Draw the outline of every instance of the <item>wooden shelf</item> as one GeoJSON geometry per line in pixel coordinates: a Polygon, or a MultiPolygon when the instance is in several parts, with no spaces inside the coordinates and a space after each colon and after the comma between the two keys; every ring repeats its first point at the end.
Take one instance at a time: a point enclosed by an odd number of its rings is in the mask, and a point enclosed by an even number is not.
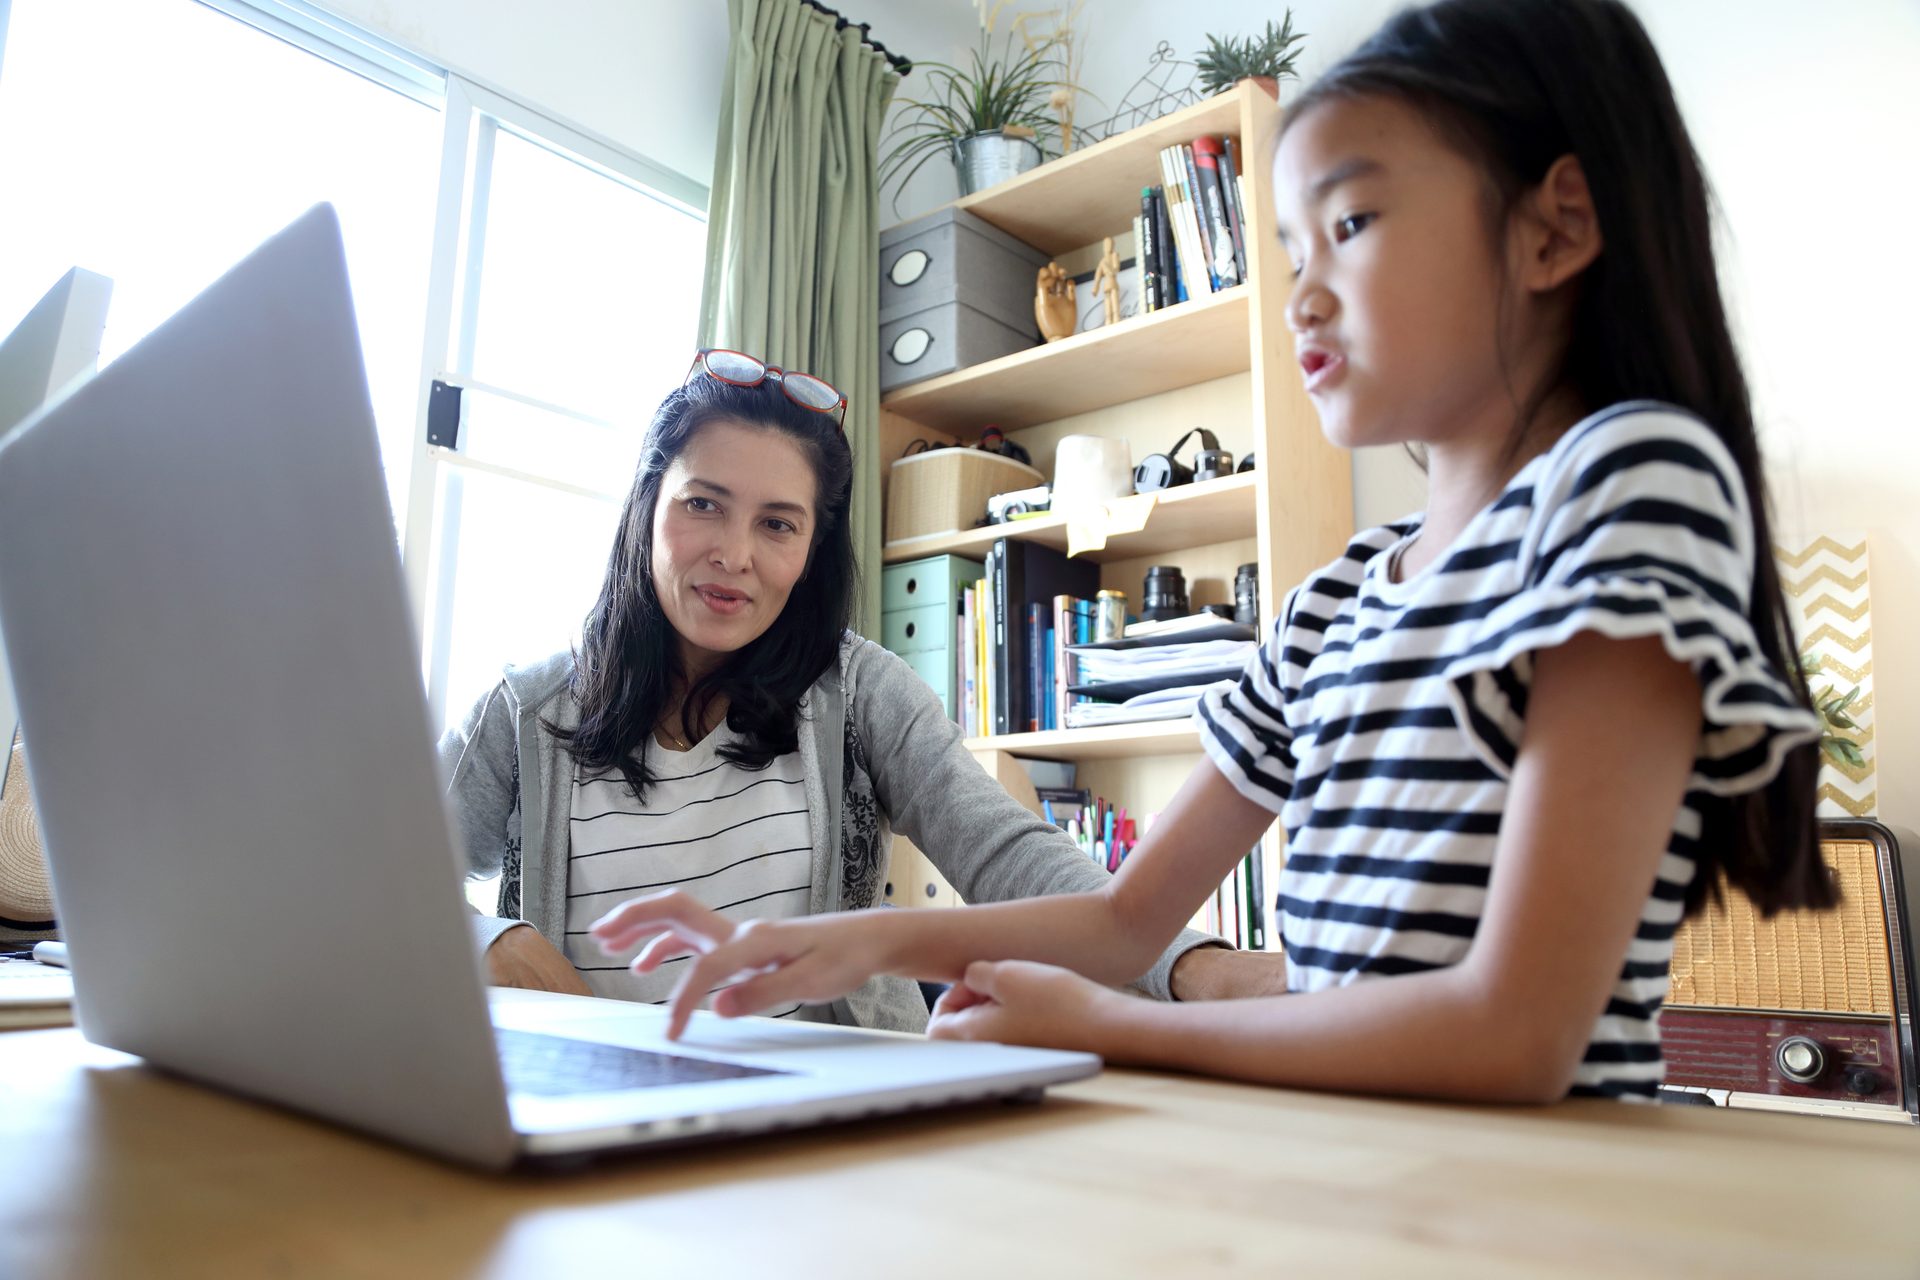
{"type": "Polygon", "coordinates": [[[990,422],[1010,431],[1103,408],[1250,370],[1249,289],[1242,285],[1223,292],[945,374],[891,392],[881,400],[883,409],[928,427],[970,437],[990,422]]]}
{"type": "Polygon", "coordinates": [[[998,751],[1031,758],[1071,761],[1159,756],[1201,752],[1199,734],[1188,717],[1175,720],[1149,721],[1082,729],[1013,734],[967,739],[965,745],[972,752],[998,751]]]}
{"type": "Polygon", "coordinates": [[[1125,229],[1139,209],[1141,188],[1160,183],[1159,150],[1205,135],[1237,135],[1241,128],[1241,102],[1244,94],[1264,95],[1257,86],[1246,82],[1234,89],[1068,155],[957,202],[959,208],[980,217],[1051,256],[1078,249],[1125,229]]]}
{"type": "MultiPolygon", "coordinates": [[[[1144,525],[1136,532],[1111,534],[1104,549],[1086,552],[1081,558],[1100,564],[1256,536],[1257,476],[1250,472],[1113,501],[1107,505],[1122,524],[1144,515],[1144,525]]],[[[999,537],[1035,540],[1064,553],[1068,548],[1067,522],[1060,515],[1050,514],[951,533],[930,535],[883,544],[882,562],[889,564],[949,553],[980,559],[999,537]]]]}

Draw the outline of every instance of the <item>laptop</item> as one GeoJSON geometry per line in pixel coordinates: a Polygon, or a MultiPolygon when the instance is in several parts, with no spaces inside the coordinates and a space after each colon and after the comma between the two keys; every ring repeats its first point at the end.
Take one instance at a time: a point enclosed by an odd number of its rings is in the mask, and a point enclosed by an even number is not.
{"type": "MultiPolygon", "coordinates": [[[[27,313],[0,345],[0,437],[73,383],[93,371],[100,351],[112,284],[107,277],[76,267],[66,273],[27,313]]],[[[16,737],[17,719],[11,687],[6,678],[4,649],[0,649],[0,736],[9,746],[16,737]]],[[[4,764],[0,764],[0,795],[6,786],[4,764]]]]}
{"type": "Polygon", "coordinates": [[[71,396],[31,417],[0,449],[0,619],[33,763],[31,779],[85,1037],[207,1085],[291,1108],[452,1159],[490,1168],[999,1098],[1023,1099],[1099,1070],[1092,1055],[947,1042],[825,1025],[699,1015],[681,1042],[664,1039],[664,1010],[623,1002],[486,990],[439,775],[334,210],[321,204],[278,234],[71,396]]]}

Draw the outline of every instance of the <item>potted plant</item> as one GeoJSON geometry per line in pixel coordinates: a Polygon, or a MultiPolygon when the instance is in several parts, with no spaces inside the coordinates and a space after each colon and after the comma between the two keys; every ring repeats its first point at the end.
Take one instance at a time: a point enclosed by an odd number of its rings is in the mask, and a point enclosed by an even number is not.
{"type": "MultiPolygon", "coordinates": [[[[1841,695],[1831,683],[1811,690],[1813,700],[1823,722],[1819,748],[1830,762],[1858,769],[1866,765],[1865,757],[1858,744],[1844,734],[1858,731],[1861,726],[1850,717],[1849,710],[1862,691],[1856,686],[1841,695]]],[[[1811,687],[1814,678],[1822,672],[1823,658],[1811,648],[1800,654],[1800,665],[1811,687]]]]}
{"type": "Polygon", "coordinates": [[[1206,93],[1213,94],[1226,90],[1244,79],[1254,79],[1271,97],[1278,98],[1278,81],[1283,78],[1298,78],[1295,63],[1299,55],[1298,45],[1306,38],[1306,33],[1294,33],[1290,8],[1278,28],[1270,21],[1261,35],[1243,38],[1207,36],[1208,48],[1196,56],[1197,75],[1206,93]]]}
{"type": "Polygon", "coordinates": [[[1042,41],[1015,54],[1009,38],[1006,51],[996,59],[984,34],[967,70],[941,63],[915,61],[914,71],[925,74],[926,93],[920,98],[901,98],[902,108],[885,140],[894,144],[882,160],[879,173],[881,183],[909,181],[927,161],[943,155],[952,157],[963,196],[1038,166],[1048,156],[1039,140],[1056,121],[1049,112],[1055,91],[1063,85],[1064,71],[1055,40],[1042,41]]]}

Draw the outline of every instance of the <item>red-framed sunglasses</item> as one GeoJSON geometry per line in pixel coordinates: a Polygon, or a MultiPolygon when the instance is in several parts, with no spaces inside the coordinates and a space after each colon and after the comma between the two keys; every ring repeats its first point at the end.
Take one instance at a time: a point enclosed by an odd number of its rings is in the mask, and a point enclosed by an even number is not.
{"type": "Polygon", "coordinates": [[[750,355],[729,349],[701,349],[696,355],[686,379],[688,383],[700,372],[730,385],[752,388],[769,379],[777,382],[790,400],[808,410],[831,415],[843,432],[847,398],[825,381],[811,374],[780,369],[750,355]]]}

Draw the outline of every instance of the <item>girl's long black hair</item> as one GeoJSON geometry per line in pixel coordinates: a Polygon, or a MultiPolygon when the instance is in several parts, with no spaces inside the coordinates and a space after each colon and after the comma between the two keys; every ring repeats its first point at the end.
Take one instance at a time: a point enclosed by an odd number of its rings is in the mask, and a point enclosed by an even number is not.
{"type": "MultiPolygon", "coordinates": [[[[1560,375],[1535,393],[1536,403],[1553,384],[1572,388],[1590,412],[1627,399],[1658,399],[1692,411],[1719,435],[1739,468],[1753,516],[1755,559],[1749,616],[1761,650],[1811,709],[1774,560],[1767,498],[1748,387],[1730,332],[1716,272],[1707,184],[1663,67],[1643,26],[1621,0],[1444,0],[1402,12],[1314,83],[1288,110],[1292,121],[1331,98],[1381,97],[1404,102],[1489,176],[1498,198],[1501,226],[1521,194],[1540,183],[1555,160],[1571,153],[1582,165],[1594,202],[1604,247],[1582,278],[1573,326],[1560,375]]],[[[1690,914],[1715,895],[1720,871],[1766,914],[1787,906],[1830,906],[1835,894],[1819,855],[1815,815],[1819,750],[1808,744],[1793,749],[1767,787],[1735,798],[1692,797],[1703,818],[1696,876],[1685,905],[1690,914]]]]}
{"type": "Polygon", "coordinates": [[[834,417],[800,407],[772,382],[741,388],[701,375],[665,398],[651,421],[597,599],[586,618],[570,687],[581,713],[576,730],[545,723],[584,770],[618,769],[642,800],[651,778],[642,748],[671,702],[681,675],[678,635],[660,605],[651,575],[652,526],[663,475],[697,432],[708,423],[725,420],[778,432],[799,444],[816,479],[815,528],[806,569],[773,625],[685,692],[680,717],[685,740],[695,741],[701,712],[716,696],[727,698],[727,724],[740,739],[720,749],[722,757],[754,769],[797,748],[797,707],[802,696],[835,662],[850,619],[857,572],[848,523],[852,468],[849,446],[834,417]]]}

